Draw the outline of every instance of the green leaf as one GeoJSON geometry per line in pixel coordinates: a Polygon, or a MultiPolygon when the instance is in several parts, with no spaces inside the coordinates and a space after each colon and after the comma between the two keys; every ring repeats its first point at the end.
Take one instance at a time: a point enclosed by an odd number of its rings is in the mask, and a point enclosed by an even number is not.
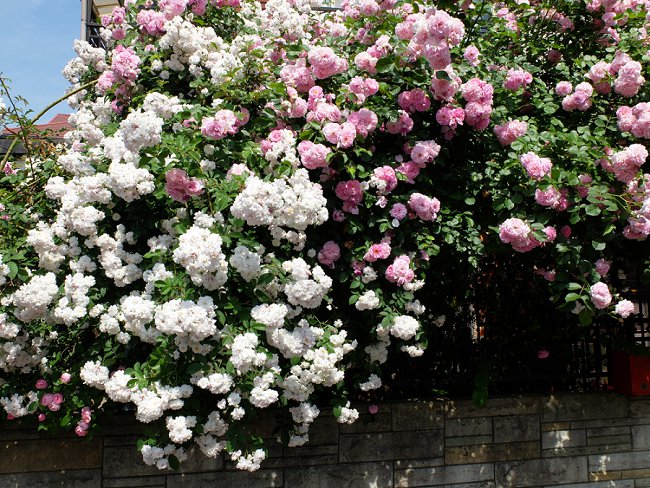
{"type": "Polygon", "coordinates": [[[202,370],[203,366],[201,363],[192,363],[194,364],[189,365],[186,371],[188,375],[192,375],[202,370]]]}
{"type": "Polygon", "coordinates": [[[15,262],[11,262],[7,263],[9,270],[9,271],[8,275],[9,279],[14,279],[16,276],[18,272],[18,267],[15,262]]]}
{"type": "Polygon", "coordinates": [[[578,300],[580,297],[580,295],[576,293],[568,293],[565,297],[565,302],[572,302],[578,300]]]}
{"type": "Polygon", "coordinates": [[[559,108],[558,105],[551,103],[547,103],[544,107],[544,113],[547,114],[554,114],[558,109],[559,108]]]}
{"type": "Polygon", "coordinates": [[[592,312],[587,309],[583,309],[579,314],[579,318],[581,325],[586,326],[591,325],[592,321],[592,312]]]}
{"type": "Polygon", "coordinates": [[[601,212],[600,208],[598,206],[591,204],[593,205],[587,205],[584,211],[588,214],[586,215],[594,216],[598,216],[601,212]]]}
{"type": "Polygon", "coordinates": [[[595,250],[600,251],[605,249],[606,247],[606,243],[597,241],[592,241],[592,246],[595,250]]]}
{"type": "Polygon", "coordinates": [[[579,284],[574,282],[572,282],[567,285],[567,289],[572,291],[581,289],[583,287],[579,284]]]}
{"type": "Polygon", "coordinates": [[[349,305],[353,305],[354,304],[358,301],[359,297],[358,295],[351,295],[348,301],[349,305]]]}
{"type": "Polygon", "coordinates": [[[447,81],[451,82],[452,80],[449,75],[447,71],[441,70],[437,70],[435,73],[435,78],[438,79],[447,81]]]}
{"type": "Polygon", "coordinates": [[[265,273],[260,276],[257,280],[257,286],[263,286],[267,285],[273,281],[274,277],[275,276],[271,273],[265,273]]]}
{"type": "Polygon", "coordinates": [[[168,459],[169,465],[172,470],[176,471],[180,468],[180,463],[177,457],[173,455],[170,455],[168,459]]]}

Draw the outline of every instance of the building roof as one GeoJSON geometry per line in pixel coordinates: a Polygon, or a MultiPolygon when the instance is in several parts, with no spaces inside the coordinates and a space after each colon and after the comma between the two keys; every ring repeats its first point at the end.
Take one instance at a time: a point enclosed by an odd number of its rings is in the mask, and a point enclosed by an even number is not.
{"type": "MultiPolygon", "coordinates": [[[[70,114],[57,114],[47,123],[34,125],[35,130],[32,136],[33,142],[48,140],[55,142],[59,141],[68,132],[73,129],[68,121],[70,114]]],[[[17,127],[10,127],[4,129],[0,135],[0,155],[4,155],[7,151],[12,143],[14,136],[20,129],[17,127]]],[[[12,148],[12,155],[19,157],[27,153],[26,149],[21,141],[12,148]]]]}
{"type": "Polygon", "coordinates": [[[110,15],[114,7],[121,6],[123,2],[119,0],[93,0],[93,10],[101,20],[101,16],[106,15],[110,15]]]}
{"type": "MultiPolygon", "coordinates": [[[[48,123],[34,125],[34,129],[39,132],[47,132],[47,135],[54,137],[61,137],[66,133],[73,129],[68,121],[70,114],[56,114],[48,123]]],[[[14,134],[18,132],[21,129],[17,127],[6,127],[2,133],[3,136],[14,134]]]]}

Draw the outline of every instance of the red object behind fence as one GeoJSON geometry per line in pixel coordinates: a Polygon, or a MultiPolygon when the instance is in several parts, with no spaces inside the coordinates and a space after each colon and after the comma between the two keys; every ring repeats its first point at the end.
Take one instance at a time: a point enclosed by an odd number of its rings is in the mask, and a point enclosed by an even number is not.
{"type": "Polygon", "coordinates": [[[614,351],[613,356],[612,373],[614,390],[627,395],[638,396],[650,395],[650,356],[641,356],[619,351],[614,351]]]}

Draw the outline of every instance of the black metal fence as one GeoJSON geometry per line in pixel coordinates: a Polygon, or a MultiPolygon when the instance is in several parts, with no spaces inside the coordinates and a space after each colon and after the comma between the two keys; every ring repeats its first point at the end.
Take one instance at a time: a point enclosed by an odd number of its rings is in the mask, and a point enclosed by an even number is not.
{"type": "Polygon", "coordinates": [[[447,318],[447,323],[437,330],[429,325],[429,345],[421,358],[410,358],[395,349],[392,355],[386,394],[400,398],[446,395],[457,396],[470,396],[483,376],[489,378],[488,391],[493,394],[530,393],[548,393],[556,391],[592,391],[612,388],[612,355],[614,348],[650,348],[650,287],[642,284],[640,273],[636,272],[622,278],[624,297],[635,303],[637,312],[623,321],[610,317],[600,318],[589,326],[580,326],[577,314],[557,312],[550,302],[531,310],[528,303],[524,304],[518,301],[520,295],[534,292],[541,283],[515,283],[507,290],[503,290],[503,283],[488,283],[493,286],[482,296],[478,294],[478,302],[463,313],[447,318]],[[488,314],[483,313],[487,304],[491,307],[488,314]]]}

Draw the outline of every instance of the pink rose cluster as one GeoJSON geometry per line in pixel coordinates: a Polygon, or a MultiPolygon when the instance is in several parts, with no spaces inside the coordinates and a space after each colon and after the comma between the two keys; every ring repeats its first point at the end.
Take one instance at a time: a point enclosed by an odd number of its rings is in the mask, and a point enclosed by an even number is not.
{"type": "Polygon", "coordinates": [[[335,104],[330,102],[334,97],[331,94],[325,95],[321,87],[315,86],[309,90],[309,96],[307,104],[309,111],[307,114],[306,118],[308,122],[316,122],[320,123],[325,122],[331,122],[340,123],[342,116],[340,109],[335,104]]]}
{"type": "Polygon", "coordinates": [[[185,10],[188,4],[188,0],[158,0],[158,6],[160,10],[165,16],[166,20],[170,20],[177,16],[182,14],[185,10]]]}
{"type": "Polygon", "coordinates": [[[449,133],[453,134],[458,125],[463,125],[465,117],[465,112],[462,108],[450,106],[442,106],[436,113],[436,121],[442,126],[442,130],[445,135],[445,138],[450,138],[446,135],[449,133]]]}
{"type": "Polygon", "coordinates": [[[533,249],[539,245],[539,241],[533,236],[530,226],[524,221],[518,218],[509,218],[499,226],[499,236],[501,241],[512,246],[515,251],[520,252],[527,252],[533,249]]]}
{"type": "Polygon", "coordinates": [[[207,0],[189,0],[188,5],[191,9],[194,14],[198,16],[205,14],[206,8],[206,6],[208,2],[207,0]]]}
{"type": "Polygon", "coordinates": [[[339,182],[335,188],[335,195],[343,201],[342,211],[358,215],[358,205],[363,199],[363,191],[360,182],[357,180],[351,180],[339,182]]]}
{"type": "Polygon", "coordinates": [[[307,93],[315,85],[315,81],[309,68],[304,64],[304,60],[295,64],[288,64],[283,67],[280,72],[280,77],[283,82],[301,92],[307,93]]]}
{"type": "Polygon", "coordinates": [[[324,168],[328,166],[327,157],[331,152],[329,148],[322,144],[316,144],[310,141],[301,141],[297,147],[301,162],[304,167],[308,169],[324,168]]]}
{"type": "Polygon", "coordinates": [[[202,194],[204,190],[204,184],[200,179],[194,178],[189,178],[185,170],[175,168],[166,172],[166,184],[165,189],[168,195],[173,199],[180,202],[186,202],[192,197],[202,194]]]}
{"type": "Polygon", "coordinates": [[[614,91],[619,94],[626,97],[632,97],[638,94],[639,90],[646,80],[641,75],[642,67],[639,62],[630,60],[624,65],[620,69],[617,74],[618,75],[614,83],[614,91]]]}
{"type": "Polygon", "coordinates": [[[597,309],[602,309],[606,308],[610,305],[612,300],[612,296],[607,285],[602,282],[598,282],[590,287],[590,296],[592,301],[594,305],[597,309]]]}
{"type": "Polygon", "coordinates": [[[405,91],[399,94],[398,99],[398,105],[404,110],[409,113],[420,112],[424,112],[430,109],[431,105],[430,99],[424,91],[418,88],[409,91],[405,91]]]}
{"type": "Polygon", "coordinates": [[[274,110],[279,117],[299,118],[304,117],[308,110],[308,103],[302,98],[300,96],[297,90],[293,87],[287,85],[287,96],[288,100],[284,102],[278,107],[270,101],[266,106],[274,110]]]}
{"type": "Polygon", "coordinates": [[[525,87],[531,83],[533,79],[532,74],[524,70],[520,69],[509,69],[504,80],[503,87],[514,92],[520,88],[525,87]]]}
{"type": "Polygon", "coordinates": [[[55,412],[59,410],[64,400],[64,396],[60,393],[46,393],[41,397],[40,404],[45,407],[46,407],[51,411],[55,411],[55,412]]]}
{"type": "Polygon", "coordinates": [[[121,40],[125,38],[126,32],[124,28],[122,27],[126,18],[126,11],[124,7],[114,7],[111,14],[102,16],[101,21],[103,27],[111,30],[111,37],[116,40],[121,40]]]}
{"type": "Polygon", "coordinates": [[[230,110],[224,109],[219,111],[212,117],[206,117],[202,119],[201,133],[204,136],[212,139],[219,140],[238,132],[239,128],[247,123],[249,117],[247,112],[242,112],[239,118],[236,113],[230,110]]]}
{"type": "Polygon", "coordinates": [[[406,182],[413,185],[422,168],[426,166],[422,163],[417,163],[413,161],[407,161],[400,164],[396,169],[396,171],[402,174],[406,177],[406,182]]]}
{"type": "Polygon", "coordinates": [[[573,87],[571,83],[567,81],[561,81],[556,84],[555,91],[557,95],[564,97],[568,95],[573,91],[573,87]]]}
{"type": "Polygon", "coordinates": [[[494,132],[500,144],[504,146],[509,146],[517,139],[526,134],[529,125],[524,121],[516,120],[512,120],[503,124],[494,126],[494,132]]]}
{"type": "Polygon", "coordinates": [[[426,141],[417,141],[412,150],[410,155],[413,162],[417,164],[422,165],[432,162],[439,154],[441,147],[434,140],[428,140],[426,141]]]}
{"type": "Polygon", "coordinates": [[[591,95],[592,97],[594,89],[591,84],[587,82],[582,82],[575,87],[575,92],[567,94],[562,101],[562,108],[567,111],[572,111],[576,110],[581,111],[587,111],[592,105],[591,95]]]}
{"type": "Polygon", "coordinates": [[[605,159],[600,160],[602,167],[609,172],[613,173],[616,177],[618,181],[625,183],[630,183],[637,175],[641,167],[645,162],[648,156],[648,152],[644,145],[638,144],[633,144],[623,150],[610,155],[609,160],[605,159]]]}
{"type": "Polygon", "coordinates": [[[610,78],[616,76],[614,83],[614,91],[619,94],[626,97],[631,97],[636,95],[645,81],[642,75],[642,67],[640,63],[634,60],[628,55],[618,50],[612,63],[607,63],[601,60],[592,66],[586,76],[594,83],[594,87],[597,92],[603,94],[608,94],[611,90],[610,78]]]}
{"type": "MultiPolygon", "coordinates": [[[[551,21],[555,21],[559,26],[561,31],[572,30],[574,29],[574,25],[570,18],[569,18],[562,13],[553,8],[544,8],[539,10],[539,16],[534,16],[529,19],[530,24],[541,21],[539,20],[546,22],[551,21]]],[[[522,3],[521,1],[516,3],[522,3]]]]}
{"type": "Polygon", "coordinates": [[[352,112],[348,116],[347,121],[341,124],[334,122],[327,123],[323,128],[323,134],[328,142],[342,148],[347,148],[352,146],[357,135],[366,137],[375,130],[378,124],[378,117],[374,112],[365,108],[363,108],[358,111],[352,112]]]}
{"type": "Polygon", "coordinates": [[[517,16],[506,7],[502,7],[495,12],[495,16],[506,21],[506,26],[509,30],[517,32],[520,30],[517,23],[517,16]]]}
{"type": "Polygon", "coordinates": [[[130,47],[125,48],[123,45],[118,45],[113,52],[113,56],[112,60],[111,69],[119,79],[132,83],[135,81],[140,72],[139,65],[141,60],[135,53],[135,51],[130,47]]]}
{"type": "Polygon", "coordinates": [[[90,424],[92,420],[92,410],[86,406],[81,409],[81,419],[78,423],[75,429],[75,434],[80,437],[84,437],[87,435],[90,424]]]}
{"type": "Polygon", "coordinates": [[[451,64],[450,48],[460,43],[465,33],[462,21],[449,15],[446,11],[430,8],[423,14],[414,14],[408,15],[405,21],[397,25],[395,31],[397,36],[401,39],[411,41],[408,47],[408,53],[415,56],[423,56],[429,63],[434,70],[442,70],[451,64]]]}
{"type": "Polygon", "coordinates": [[[166,20],[164,13],[152,10],[140,10],[136,17],[136,22],[144,33],[154,36],[161,36],[166,32],[164,27],[166,20]]]}
{"type": "Polygon", "coordinates": [[[540,158],[535,152],[528,152],[520,156],[520,161],[527,173],[529,177],[535,180],[539,180],[550,174],[552,167],[551,159],[545,158],[540,158]]]}
{"type": "Polygon", "coordinates": [[[611,86],[608,79],[611,75],[610,68],[611,70],[611,63],[607,63],[603,61],[600,61],[591,67],[585,76],[591,81],[596,92],[600,94],[608,94],[611,90],[611,86]]]}
{"type": "Polygon", "coordinates": [[[210,3],[220,8],[228,6],[229,7],[239,7],[241,4],[240,0],[210,0],[210,3]]]}
{"type": "Polygon", "coordinates": [[[317,79],[325,79],[348,70],[348,64],[346,60],[340,57],[329,47],[312,47],[309,51],[307,58],[312,69],[313,76],[317,79]]]}
{"type": "Polygon", "coordinates": [[[452,102],[457,92],[461,87],[462,82],[461,78],[457,76],[450,65],[444,70],[439,71],[446,73],[447,76],[435,74],[431,82],[431,90],[434,99],[446,102],[452,102]]]}
{"type": "Polygon", "coordinates": [[[319,252],[317,258],[320,263],[331,268],[334,268],[334,264],[340,257],[340,248],[338,244],[333,241],[327,241],[323,246],[319,252]]]}
{"type": "Polygon", "coordinates": [[[399,221],[403,220],[406,216],[408,214],[408,210],[406,206],[404,204],[400,203],[395,203],[389,212],[390,216],[399,221]]]}
{"type": "Polygon", "coordinates": [[[396,121],[390,121],[385,124],[386,131],[392,134],[398,134],[405,135],[411,131],[414,126],[414,122],[407,112],[403,110],[398,110],[398,117],[396,121]]]}
{"type": "Polygon", "coordinates": [[[240,163],[234,163],[228,170],[226,174],[226,178],[229,182],[233,176],[241,176],[243,175],[248,176],[254,173],[244,164],[240,163]]]}
{"type": "Polygon", "coordinates": [[[387,267],[385,274],[386,279],[390,282],[402,286],[413,281],[415,276],[414,272],[410,267],[410,258],[406,255],[402,255],[395,258],[392,264],[387,267]]]}
{"type": "Polygon", "coordinates": [[[385,165],[374,169],[373,174],[376,179],[384,183],[384,185],[380,192],[382,194],[387,194],[393,191],[396,187],[398,183],[397,177],[394,169],[389,166],[385,165]]]}
{"type": "Polygon", "coordinates": [[[421,220],[428,221],[434,221],[437,217],[437,215],[440,210],[440,202],[436,197],[431,198],[420,193],[413,193],[410,197],[408,203],[409,206],[421,220]]]}
{"type": "Polygon", "coordinates": [[[375,79],[371,78],[362,78],[357,76],[357,77],[352,78],[348,86],[350,92],[354,94],[356,98],[357,103],[361,104],[364,103],[367,98],[377,93],[379,89],[379,84],[375,79]]]}
{"type": "Polygon", "coordinates": [[[370,74],[376,74],[377,72],[376,65],[379,58],[373,56],[369,53],[367,51],[363,51],[355,56],[354,61],[355,65],[361,70],[368,72],[370,74]]]}
{"type": "Polygon", "coordinates": [[[141,60],[135,53],[131,47],[126,48],[120,44],[114,49],[112,58],[111,69],[102,73],[98,80],[97,86],[101,94],[112,88],[115,83],[122,83],[129,86],[133,84],[137,78],[140,72],[139,65],[141,60]]]}
{"type": "Polygon", "coordinates": [[[611,263],[601,258],[597,260],[594,264],[595,271],[602,277],[606,276],[608,273],[610,269],[611,263]]]}
{"type": "Polygon", "coordinates": [[[545,189],[536,188],[535,195],[535,200],[539,205],[552,208],[554,210],[561,212],[567,209],[569,203],[567,197],[568,191],[564,189],[559,190],[553,186],[550,186],[545,189]]]}
{"type": "Polygon", "coordinates": [[[353,146],[357,133],[357,129],[354,124],[347,122],[341,124],[333,122],[329,122],[323,128],[323,134],[327,141],[341,148],[347,148],[353,146]]]}
{"type": "Polygon", "coordinates": [[[347,122],[352,124],[355,128],[358,135],[366,137],[377,128],[378,118],[374,112],[366,108],[361,108],[359,111],[351,112],[347,118],[347,122]]]}
{"type": "Polygon", "coordinates": [[[554,282],[556,278],[556,271],[554,270],[548,270],[541,268],[535,270],[535,274],[537,274],[541,276],[546,280],[550,282],[554,282]]]}
{"type": "Polygon", "coordinates": [[[488,83],[477,78],[473,78],[461,86],[462,97],[467,101],[465,108],[465,120],[467,124],[479,130],[484,130],[489,124],[492,111],[493,95],[493,87],[488,83]]]}
{"type": "Polygon", "coordinates": [[[477,66],[479,63],[479,59],[480,53],[478,49],[473,45],[469,45],[465,50],[463,54],[464,59],[472,66],[477,66]]]}
{"type": "Polygon", "coordinates": [[[615,313],[623,318],[627,318],[636,311],[636,307],[635,307],[634,303],[629,300],[624,299],[618,302],[615,307],[615,313]]]}
{"type": "Polygon", "coordinates": [[[628,185],[634,206],[634,210],[628,220],[628,225],[624,228],[623,233],[625,238],[637,240],[645,240],[650,234],[650,178],[646,177],[643,182],[632,183],[628,185]]]}
{"type": "Polygon", "coordinates": [[[390,256],[391,252],[391,247],[389,243],[385,242],[380,243],[371,245],[371,246],[364,256],[363,259],[368,262],[374,262],[381,259],[381,260],[386,259],[390,256]]]}
{"type": "Polygon", "coordinates": [[[636,137],[641,138],[650,139],[650,103],[646,102],[642,102],[633,107],[625,106],[621,106],[616,112],[618,127],[622,132],[629,132],[636,137]]]}

